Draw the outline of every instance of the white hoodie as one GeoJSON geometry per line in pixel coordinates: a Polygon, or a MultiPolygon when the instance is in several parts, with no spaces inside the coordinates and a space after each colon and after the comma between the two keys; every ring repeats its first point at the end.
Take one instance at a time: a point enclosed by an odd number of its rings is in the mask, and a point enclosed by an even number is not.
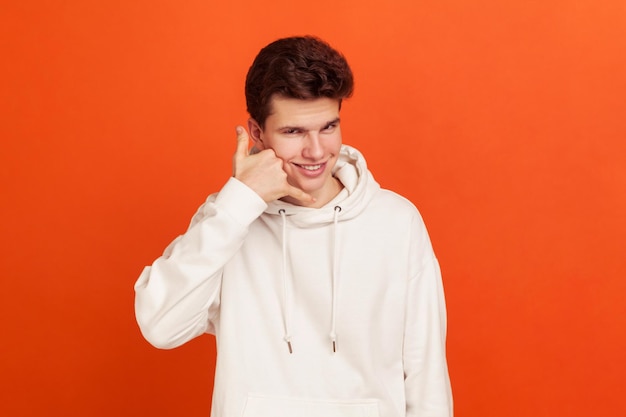
{"type": "Polygon", "coordinates": [[[212,407],[212,417],[447,417],[452,416],[452,400],[445,354],[446,313],[440,271],[423,222],[416,208],[405,198],[379,187],[367,169],[363,156],[355,149],[344,145],[334,173],[346,188],[332,201],[318,209],[295,206],[278,200],[268,205],[246,185],[231,177],[219,193],[211,195],[194,216],[186,233],[172,242],[161,257],[143,271],[136,284],[136,316],[144,337],[157,348],[174,348],[205,332],[215,334],[218,353],[212,407]]]}

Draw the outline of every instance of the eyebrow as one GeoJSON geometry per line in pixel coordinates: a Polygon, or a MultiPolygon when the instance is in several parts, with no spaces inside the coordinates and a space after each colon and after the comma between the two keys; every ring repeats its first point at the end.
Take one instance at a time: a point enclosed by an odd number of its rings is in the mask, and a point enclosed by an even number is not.
{"type": "MultiPolygon", "coordinates": [[[[277,128],[277,131],[280,131],[288,129],[309,130],[302,127],[304,126],[298,126],[286,125],[277,128]]],[[[322,129],[332,124],[336,124],[340,123],[340,118],[338,117],[328,122],[327,122],[322,125],[322,129]]]]}
{"type": "Polygon", "coordinates": [[[340,123],[340,118],[338,117],[334,119],[325,124],[324,126],[327,126],[331,124],[336,124],[340,123]]]}

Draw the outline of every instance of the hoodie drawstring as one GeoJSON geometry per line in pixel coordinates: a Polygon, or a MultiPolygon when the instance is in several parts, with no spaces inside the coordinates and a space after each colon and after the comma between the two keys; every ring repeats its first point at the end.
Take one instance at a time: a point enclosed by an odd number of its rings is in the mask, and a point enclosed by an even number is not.
{"type": "MultiPolygon", "coordinates": [[[[282,297],[283,307],[283,318],[284,334],[283,339],[287,344],[290,354],[293,353],[290,330],[291,328],[290,318],[291,318],[288,278],[289,277],[287,265],[287,221],[285,209],[280,209],[279,213],[282,219],[282,269],[283,291],[282,297]]],[[[331,311],[331,328],[329,334],[334,354],[337,350],[336,317],[337,303],[337,290],[339,270],[338,249],[338,221],[339,215],[342,210],[340,206],[335,206],[334,210],[332,240],[333,240],[332,260],[331,311]]]]}
{"type": "Polygon", "coordinates": [[[286,232],[287,228],[286,219],[286,213],[284,209],[280,209],[279,213],[282,219],[282,259],[283,263],[282,267],[283,289],[283,310],[284,340],[287,344],[290,354],[293,353],[291,342],[290,327],[290,314],[289,307],[288,288],[287,257],[287,251],[286,232]]]}
{"type": "Polygon", "coordinates": [[[342,208],[339,206],[334,206],[333,233],[333,258],[332,281],[332,295],[331,318],[331,326],[330,337],[332,344],[333,353],[335,353],[337,349],[336,319],[337,299],[338,263],[338,245],[337,240],[338,218],[342,208]]]}

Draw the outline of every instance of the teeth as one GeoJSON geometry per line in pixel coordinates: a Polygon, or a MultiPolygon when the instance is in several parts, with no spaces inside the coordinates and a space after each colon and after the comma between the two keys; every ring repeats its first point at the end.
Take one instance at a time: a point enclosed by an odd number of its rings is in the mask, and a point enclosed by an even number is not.
{"type": "Polygon", "coordinates": [[[319,164],[317,165],[299,165],[303,168],[307,170],[313,171],[318,169],[323,165],[319,164]]]}

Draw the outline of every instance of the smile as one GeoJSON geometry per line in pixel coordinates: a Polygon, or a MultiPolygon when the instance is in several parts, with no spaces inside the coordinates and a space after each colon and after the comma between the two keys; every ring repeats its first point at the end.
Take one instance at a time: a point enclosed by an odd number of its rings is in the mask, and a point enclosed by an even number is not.
{"type": "Polygon", "coordinates": [[[308,165],[303,165],[295,164],[298,166],[306,170],[310,171],[314,171],[320,169],[323,165],[324,164],[308,165]]]}

